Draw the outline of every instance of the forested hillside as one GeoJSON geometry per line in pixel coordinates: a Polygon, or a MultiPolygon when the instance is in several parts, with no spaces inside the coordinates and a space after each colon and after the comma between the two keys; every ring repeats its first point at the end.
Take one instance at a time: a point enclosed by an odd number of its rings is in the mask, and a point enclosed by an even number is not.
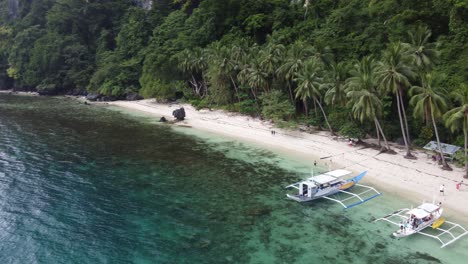
{"type": "Polygon", "coordinates": [[[86,91],[118,98],[135,91],[145,97],[172,98],[180,96],[198,106],[215,106],[272,119],[283,126],[295,121],[318,126],[361,138],[367,132],[386,140],[402,138],[407,145],[413,143],[422,144],[435,137],[438,128],[441,140],[463,145],[467,124],[468,88],[468,51],[465,47],[468,35],[468,0],[186,0],[133,1],[129,0],[0,0],[0,89],[37,90],[44,94],[59,94],[86,91]]]}

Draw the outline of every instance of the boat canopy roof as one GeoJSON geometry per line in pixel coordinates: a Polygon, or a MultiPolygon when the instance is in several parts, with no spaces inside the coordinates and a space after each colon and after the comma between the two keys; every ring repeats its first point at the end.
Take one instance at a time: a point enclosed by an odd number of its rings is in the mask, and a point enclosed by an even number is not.
{"type": "Polygon", "coordinates": [[[416,208],[408,211],[407,214],[411,215],[412,213],[416,218],[420,219],[430,215],[432,213],[439,209],[439,206],[431,203],[424,203],[422,204],[416,208]]]}
{"type": "Polygon", "coordinates": [[[430,215],[430,213],[424,210],[419,208],[414,208],[416,209],[413,209],[407,212],[407,214],[412,215],[414,215],[417,219],[421,219],[430,215]]]}
{"type": "Polygon", "coordinates": [[[337,178],[326,174],[320,174],[322,175],[315,176],[311,178],[310,177],[310,181],[312,181],[316,183],[317,184],[323,184],[331,182],[337,180],[337,178]]]}
{"type": "Polygon", "coordinates": [[[346,175],[351,174],[351,172],[346,170],[344,170],[338,169],[340,170],[336,170],[324,173],[325,175],[329,175],[333,177],[342,177],[346,175]]]}
{"type": "Polygon", "coordinates": [[[332,182],[338,180],[336,179],[346,175],[351,174],[351,172],[349,171],[339,169],[339,170],[330,171],[316,176],[311,177],[304,182],[311,182],[317,184],[323,184],[332,182]]]}
{"type": "Polygon", "coordinates": [[[440,207],[436,205],[431,203],[424,203],[421,205],[417,207],[421,209],[422,209],[430,213],[435,211],[440,207]]]}

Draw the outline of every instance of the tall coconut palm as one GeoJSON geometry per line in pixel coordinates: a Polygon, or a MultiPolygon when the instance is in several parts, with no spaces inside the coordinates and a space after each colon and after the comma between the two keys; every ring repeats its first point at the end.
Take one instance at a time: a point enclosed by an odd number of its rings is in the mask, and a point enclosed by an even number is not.
{"type": "Polygon", "coordinates": [[[440,118],[445,110],[447,106],[446,101],[444,95],[448,94],[445,89],[440,87],[436,86],[436,81],[434,76],[432,73],[428,73],[422,76],[421,86],[413,86],[409,92],[412,96],[410,104],[414,105],[414,116],[424,116],[426,109],[429,109],[430,114],[436,137],[438,147],[444,168],[448,169],[450,168],[446,162],[442,149],[439,136],[436,122],[436,118],[440,118]]]}
{"type": "Polygon", "coordinates": [[[218,41],[209,46],[206,50],[208,61],[208,68],[206,72],[206,76],[208,77],[210,85],[211,99],[217,103],[224,104],[229,103],[231,96],[230,84],[231,82],[230,78],[229,57],[229,49],[225,46],[221,45],[218,41]]]}
{"type": "Polygon", "coordinates": [[[404,44],[408,47],[407,52],[412,58],[413,63],[417,66],[420,71],[428,71],[432,69],[432,65],[435,63],[439,56],[439,53],[436,48],[436,43],[429,42],[432,34],[431,30],[424,26],[419,26],[414,31],[408,31],[409,43],[404,44]]]}
{"type": "Polygon", "coordinates": [[[208,66],[206,58],[205,53],[201,48],[196,48],[192,50],[186,49],[179,53],[177,57],[179,62],[179,67],[184,73],[190,74],[191,78],[190,82],[193,87],[195,95],[202,96],[203,91],[206,96],[207,91],[207,87],[206,82],[204,77],[204,73],[208,66]],[[200,79],[201,77],[201,82],[196,79],[200,79]],[[198,76],[197,78],[194,76],[198,76]]]}
{"type": "Polygon", "coordinates": [[[323,67],[327,69],[331,66],[333,61],[334,61],[334,55],[330,47],[326,45],[322,42],[318,40],[316,40],[312,49],[312,53],[315,59],[322,63],[323,67]]]}
{"type": "Polygon", "coordinates": [[[397,107],[403,138],[407,151],[405,157],[408,158],[416,158],[411,154],[410,147],[411,144],[403,97],[406,89],[410,87],[410,78],[414,77],[415,73],[404,56],[401,43],[398,42],[390,44],[384,55],[383,60],[379,66],[379,85],[384,90],[395,94],[397,101],[397,107]]]}
{"type": "Polygon", "coordinates": [[[323,73],[315,59],[311,59],[306,61],[304,67],[296,74],[296,78],[293,79],[297,83],[297,87],[295,92],[296,98],[300,98],[304,104],[306,115],[308,114],[308,100],[311,99],[319,106],[323,115],[330,132],[333,133],[332,129],[330,125],[326,114],[321,104],[319,99],[321,96],[321,87],[323,87],[324,81],[322,77],[323,73]]]}
{"type": "Polygon", "coordinates": [[[465,173],[464,178],[468,178],[468,157],[467,153],[468,145],[468,85],[464,84],[451,93],[454,95],[454,99],[459,103],[459,106],[452,109],[444,114],[444,118],[446,126],[453,132],[457,131],[462,130],[464,135],[465,173]]]}
{"type": "Polygon", "coordinates": [[[281,64],[285,54],[286,50],[285,46],[281,44],[269,44],[259,51],[259,62],[261,67],[263,71],[267,73],[269,81],[271,82],[275,79],[276,75],[276,71],[281,64]]]}
{"type": "Polygon", "coordinates": [[[331,105],[344,105],[346,100],[345,83],[348,76],[348,69],[347,65],[343,62],[335,63],[331,64],[330,69],[327,73],[328,73],[327,84],[327,90],[324,97],[326,104],[331,105]]]}
{"type": "Polygon", "coordinates": [[[353,116],[361,122],[370,121],[374,123],[379,146],[381,146],[380,139],[380,134],[384,140],[386,150],[390,149],[387,140],[380,124],[379,119],[382,115],[382,110],[383,106],[378,93],[376,76],[377,68],[377,64],[375,60],[368,56],[361,58],[361,61],[356,62],[351,72],[352,77],[348,78],[346,82],[346,90],[349,100],[348,104],[351,106],[353,116]]]}
{"type": "Polygon", "coordinates": [[[286,81],[288,88],[291,102],[293,102],[293,94],[292,90],[293,80],[295,77],[296,73],[300,71],[304,66],[305,61],[312,51],[311,46],[306,43],[301,41],[298,41],[293,44],[289,46],[286,54],[284,59],[282,59],[283,64],[277,69],[277,75],[281,77],[286,81]]]}
{"type": "Polygon", "coordinates": [[[247,56],[248,45],[246,40],[242,39],[239,44],[232,45],[229,51],[229,59],[227,65],[229,71],[229,75],[233,86],[236,92],[240,104],[240,97],[239,92],[238,81],[239,81],[237,77],[243,66],[246,64],[247,56]]]}

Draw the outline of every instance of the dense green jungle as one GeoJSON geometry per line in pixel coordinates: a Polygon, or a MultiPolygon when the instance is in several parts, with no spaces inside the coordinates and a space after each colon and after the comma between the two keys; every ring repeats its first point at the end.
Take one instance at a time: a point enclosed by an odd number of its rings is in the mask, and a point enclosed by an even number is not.
{"type": "Polygon", "coordinates": [[[0,0],[0,90],[36,91],[44,95],[71,94],[77,95],[98,94],[105,100],[121,99],[133,94],[164,100],[184,100],[199,108],[214,107],[270,119],[282,127],[304,126],[325,129],[348,137],[361,138],[370,135],[382,141],[382,150],[388,149],[387,140],[399,141],[406,146],[406,157],[411,158],[411,147],[422,146],[430,140],[465,146],[465,152],[456,157],[460,163],[466,163],[466,150],[468,136],[468,51],[465,46],[468,35],[468,0],[460,0],[185,0],[0,0]]]}

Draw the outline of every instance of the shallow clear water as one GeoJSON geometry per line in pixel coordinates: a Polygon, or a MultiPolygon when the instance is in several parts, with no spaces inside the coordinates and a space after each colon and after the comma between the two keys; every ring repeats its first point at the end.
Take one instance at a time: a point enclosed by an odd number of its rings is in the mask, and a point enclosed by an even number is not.
{"type": "Polygon", "coordinates": [[[308,165],[251,145],[189,129],[174,130],[168,126],[155,124],[146,117],[127,115],[101,107],[83,105],[74,100],[0,95],[0,263],[401,263],[464,263],[463,258],[467,259],[468,237],[445,249],[439,249],[438,243],[419,235],[396,241],[389,236],[394,227],[381,223],[369,222],[375,217],[382,216],[409,203],[388,193],[361,206],[345,211],[336,204],[326,201],[308,204],[300,204],[286,200],[284,186],[308,175],[310,170],[308,165]]]}

